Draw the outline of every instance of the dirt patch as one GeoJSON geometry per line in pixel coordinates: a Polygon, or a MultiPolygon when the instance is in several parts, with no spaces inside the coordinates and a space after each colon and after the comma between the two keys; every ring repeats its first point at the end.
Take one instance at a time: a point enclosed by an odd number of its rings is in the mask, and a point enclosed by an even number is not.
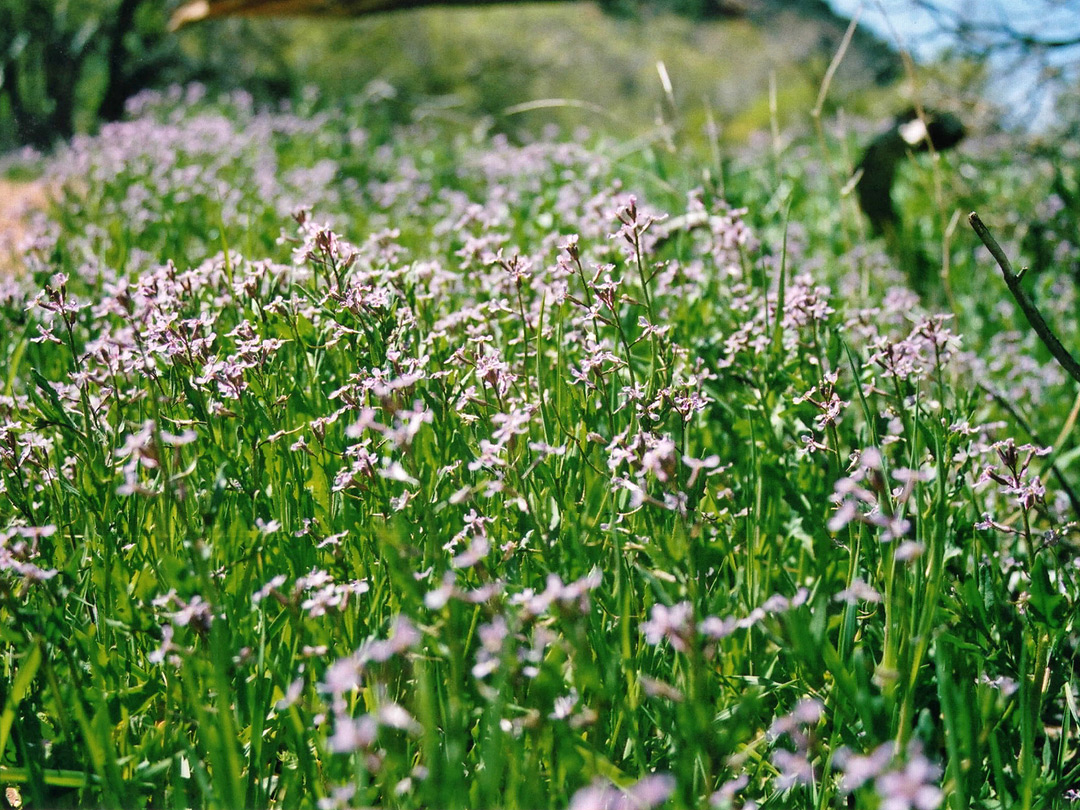
{"type": "Polygon", "coordinates": [[[30,216],[34,211],[41,210],[48,204],[48,193],[45,183],[39,180],[25,182],[11,181],[0,178],[0,273],[16,272],[21,265],[16,251],[26,232],[30,216]]]}

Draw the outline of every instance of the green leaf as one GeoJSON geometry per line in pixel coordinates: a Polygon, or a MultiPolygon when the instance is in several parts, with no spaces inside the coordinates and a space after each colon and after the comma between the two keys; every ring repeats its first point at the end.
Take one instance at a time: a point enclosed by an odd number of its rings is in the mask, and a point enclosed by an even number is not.
{"type": "Polygon", "coordinates": [[[318,460],[313,458],[310,462],[310,473],[306,483],[316,506],[316,515],[325,525],[329,525],[331,514],[330,485],[325,468],[318,460]]]}
{"type": "Polygon", "coordinates": [[[40,666],[42,659],[41,643],[34,643],[30,651],[19,668],[12,683],[0,720],[0,754],[5,751],[12,724],[13,724],[18,706],[28,693],[30,685],[40,666]]]}
{"type": "Polygon", "coordinates": [[[68,409],[60,400],[50,381],[41,374],[37,369],[31,368],[30,373],[35,383],[35,388],[29,389],[30,395],[45,418],[51,422],[56,423],[72,431],[85,440],[84,436],[68,418],[66,413],[68,409]],[[38,392],[44,393],[44,399],[38,392]]]}
{"type": "Polygon", "coordinates": [[[1031,584],[1029,605],[1034,615],[1051,630],[1059,630],[1063,628],[1068,611],[1068,607],[1065,599],[1050,581],[1045,554],[1036,556],[1031,573],[1031,584]]]}
{"type": "Polygon", "coordinates": [[[15,384],[18,374],[18,370],[23,356],[28,345],[28,341],[25,336],[15,347],[8,359],[8,372],[5,395],[11,397],[15,390],[15,384]]]}

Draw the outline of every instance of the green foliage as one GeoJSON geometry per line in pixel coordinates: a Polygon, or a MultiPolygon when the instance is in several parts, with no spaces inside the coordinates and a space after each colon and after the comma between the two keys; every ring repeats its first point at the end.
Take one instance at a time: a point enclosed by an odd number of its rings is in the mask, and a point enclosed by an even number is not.
{"type": "MultiPolygon", "coordinates": [[[[198,88],[139,99],[131,120],[69,144],[47,170],[62,192],[26,256],[27,274],[0,287],[0,357],[6,370],[0,412],[0,780],[36,806],[566,807],[629,792],[638,806],[876,807],[916,789],[925,807],[1049,807],[1076,784],[1076,552],[1068,485],[1079,476],[1065,403],[1076,394],[992,291],[987,260],[949,224],[957,196],[1033,205],[1045,191],[1044,163],[994,143],[909,168],[901,208],[934,260],[947,256],[954,318],[934,314],[904,287],[905,268],[864,240],[845,183],[844,140],[782,143],[704,169],[691,154],[594,138],[512,143],[479,127],[400,119],[398,104],[376,88],[341,105],[263,111],[246,95],[205,99],[198,88]]],[[[1036,279],[1038,297],[1069,346],[1078,344],[1073,280],[1046,272],[1036,279]]]]}
{"type": "Polygon", "coordinates": [[[113,120],[121,115],[125,98],[157,79],[175,51],[164,35],[165,11],[161,4],[130,0],[4,0],[0,5],[0,126],[0,147],[14,143],[47,146],[101,120],[113,120]]]}
{"type": "MultiPolygon", "coordinates": [[[[361,20],[220,20],[166,32],[169,4],[144,0],[0,0],[0,150],[27,143],[42,148],[122,117],[126,101],[140,91],[199,81],[214,95],[242,87],[261,102],[300,101],[309,85],[330,96],[347,96],[376,81],[395,87],[400,122],[406,121],[417,106],[439,97],[438,115],[467,120],[489,115],[504,132],[537,131],[551,119],[565,126],[598,125],[633,136],[649,129],[666,103],[659,89],[656,64],[661,60],[678,79],[676,100],[699,108],[702,100],[736,141],[768,120],[766,97],[770,73],[778,74],[787,94],[778,112],[785,123],[809,105],[843,31],[843,23],[821,7],[769,8],[750,16],[724,14],[710,2],[635,4],[627,15],[615,14],[617,4],[504,4],[478,9],[434,8],[361,20]],[[528,113],[520,106],[551,99],[571,101],[560,108],[528,113]]],[[[840,72],[849,104],[873,86],[895,79],[898,58],[878,43],[858,37],[840,72]]]]}
{"type": "MultiPolygon", "coordinates": [[[[501,131],[538,135],[547,122],[570,128],[581,125],[630,137],[649,133],[668,111],[657,73],[657,63],[662,61],[673,78],[676,106],[692,118],[689,129],[697,138],[704,111],[709,109],[725,137],[741,143],[748,132],[769,124],[767,97],[770,73],[777,73],[785,93],[778,113],[783,124],[795,123],[812,103],[833,52],[821,43],[837,43],[844,28],[834,20],[790,12],[749,19],[700,20],[651,10],[623,17],[609,14],[590,3],[510,4],[474,9],[432,9],[355,21],[288,20],[247,25],[244,30],[278,50],[278,76],[288,75],[293,85],[314,84],[330,97],[344,97],[376,80],[393,86],[404,117],[418,106],[433,106],[432,115],[466,121],[489,115],[501,131]],[[529,105],[547,100],[553,104],[530,112],[529,105]]],[[[836,100],[859,110],[872,103],[877,88],[874,65],[881,47],[852,48],[841,69],[842,92],[836,100]]]]}

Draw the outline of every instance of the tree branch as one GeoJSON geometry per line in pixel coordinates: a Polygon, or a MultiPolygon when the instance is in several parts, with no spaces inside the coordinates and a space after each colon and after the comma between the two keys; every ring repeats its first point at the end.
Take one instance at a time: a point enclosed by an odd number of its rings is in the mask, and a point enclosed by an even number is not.
{"type": "Polygon", "coordinates": [[[1051,330],[1031,299],[1021,286],[1021,276],[1014,272],[1011,263],[998,243],[981,220],[976,212],[972,212],[968,219],[976,233],[992,255],[1001,270],[1008,288],[1033,329],[1056,360],[1076,381],[1080,383],[1080,364],[1065,348],[1051,330]]]}
{"type": "MultiPolygon", "coordinates": [[[[1054,31],[1055,36],[1041,34],[1039,29],[1022,30],[1011,24],[1001,9],[996,9],[999,13],[999,22],[972,20],[965,11],[944,7],[935,0],[912,0],[913,5],[930,15],[940,30],[949,31],[958,36],[983,36],[997,38],[1000,42],[1007,43],[1026,49],[1065,49],[1080,46],[1080,31],[1074,26],[1070,26],[1073,30],[1062,32],[1059,28],[1054,31]]],[[[1054,28],[1050,25],[1043,28],[1054,28]]]]}

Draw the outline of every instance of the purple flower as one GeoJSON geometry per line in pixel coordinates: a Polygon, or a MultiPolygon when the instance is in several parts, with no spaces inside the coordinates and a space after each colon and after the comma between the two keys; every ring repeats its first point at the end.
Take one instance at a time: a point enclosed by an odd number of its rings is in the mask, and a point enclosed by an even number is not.
{"type": "Polygon", "coordinates": [[[940,769],[928,761],[921,753],[909,754],[908,762],[900,769],[883,774],[876,779],[875,788],[882,801],[881,806],[882,810],[936,810],[943,802],[943,793],[936,783],[940,775],[940,769]]]}
{"type": "Polygon", "coordinates": [[[838,750],[835,760],[843,775],[841,782],[841,790],[846,793],[853,792],[869,781],[873,780],[886,771],[894,756],[895,746],[891,743],[885,743],[877,747],[870,755],[853,754],[847,749],[838,750]]]}
{"type": "Polygon", "coordinates": [[[810,785],[814,779],[814,770],[805,753],[793,752],[783,749],[779,749],[773,752],[772,761],[778,772],[774,780],[777,791],[785,791],[797,785],[810,785]]]}
{"type": "Polygon", "coordinates": [[[585,788],[578,790],[571,799],[569,810],[649,810],[666,802],[675,791],[676,785],[674,777],[666,774],[655,774],[644,777],[633,785],[626,789],[621,789],[607,782],[597,781],[585,788]]]}
{"type": "Polygon", "coordinates": [[[878,603],[882,601],[881,595],[873,588],[860,578],[856,577],[852,581],[848,588],[841,591],[834,596],[834,600],[844,602],[847,604],[852,605],[862,601],[874,603],[878,603]]]}
{"type": "Polygon", "coordinates": [[[650,619],[642,623],[641,630],[647,642],[656,645],[666,639],[677,652],[687,652],[694,634],[692,605],[685,600],[670,607],[658,603],[652,607],[650,619]]]}
{"type": "Polygon", "coordinates": [[[378,732],[378,721],[370,715],[364,715],[356,719],[341,716],[335,717],[334,732],[328,740],[328,747],[334,753],[349,753],[370,748],[375,742],[378,732]]]}

